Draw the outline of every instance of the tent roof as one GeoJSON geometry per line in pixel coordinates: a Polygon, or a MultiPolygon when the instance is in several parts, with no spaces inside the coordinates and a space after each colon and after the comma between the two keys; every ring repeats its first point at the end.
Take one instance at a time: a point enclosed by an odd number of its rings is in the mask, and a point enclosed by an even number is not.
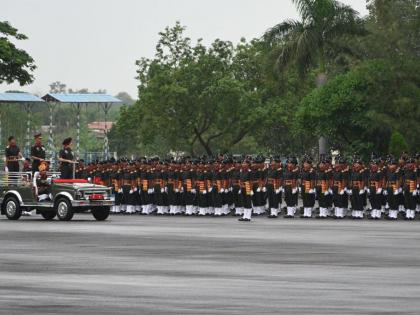
{"type": "Polygon", "coordinates": [[[121,103],[121,100],[109,95],[105,94],[64,94],[50,93],[41,98],[48,102],[72,103],[121,103]]]}
{"type": "Polygon", "coordinates": [[[34,95],[27,93],[0,93],[0,102],[3,103],[21,103],[40,102],[44,102],[42,99],[34,95]]]}

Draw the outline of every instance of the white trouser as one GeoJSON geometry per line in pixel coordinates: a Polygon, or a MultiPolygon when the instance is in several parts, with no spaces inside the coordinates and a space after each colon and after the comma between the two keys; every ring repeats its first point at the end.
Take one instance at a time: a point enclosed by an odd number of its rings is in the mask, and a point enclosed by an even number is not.
{"type": "Polygon", "coordinates": [[[294,207],[287,207],[287,216],[293,216],[293,217],[295,216],[296,208],[294,207]]]}
{"type": "Polygon", "coordinates": [[[319,212],[320,210],[319,215],[319,217],[324,218],[326,218],[328,215],[328,210],[329,209],[325,208],[320,207],[319,212]]]}
{"type": "Polygon", "coordinates": [[[407,209],[406,212],[406,218],[409,219],[415,219],[415,210],[411,210],[407,209]]]}
{"type": "Polygon", "coordinates": [[[245,210],[241,207],[236,207],[235,210],[235,214],[238,215],[243,215],[244,211],[245,210]]]}
{"type": "Polygon", "coordinates": [[[248,219],[250,220],[252,216],[252,209],[245,208],[244,211],[243,217],[244,219],[248,219]]]}
{"type": "Polygon", "coordinates": [[[389,218],[393,219],[397,219],[398,217],[398,210],[389,210],[389,218]]]}
{"type": "Polygon", "coordinates": [[[277,217],[278,215],[279,209],[277,208],[271,208],[270,211],[271,216],[273,216],[277,217]]]}
{"type": "Polygon", "coordinates": [[[207,212],[207,208],[204,208],[200,207],[198,213],[200,216],[205,216],[207,212]]]}
{"type": "Polygon", "coordinates": [[[222,214],[222,208],[217,207],[216,209],[215,207],[215,210],[214,215],[217,216],[221,216],[222,214]]]}
{"type": "Polygon", "coordinates": [[[312,214],[313,208],[309,207],[305,207],[307,208],[304,208],[304,212],[303,216],[306,218],[308,218],[312,217],[312,214]]]}
{"type": "Polygon", "coordinates": [[[186,205],[186,209],[185,214],[190,216],[193,215],[193,206],[191,205],[186,205]]]}
{"type": "Polygon", "coordinates": [[[344,210],[343,208],[335,207],[335,217],[339,218],[343,218],[344,216],[344,210]]]}

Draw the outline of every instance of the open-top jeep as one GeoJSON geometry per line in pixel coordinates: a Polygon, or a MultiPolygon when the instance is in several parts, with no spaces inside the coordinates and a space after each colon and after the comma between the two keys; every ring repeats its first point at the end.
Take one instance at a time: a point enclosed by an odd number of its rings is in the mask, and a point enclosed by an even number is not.
{"type": "Polygon", "coordinates": [[[110,212],[110,208],[113,204],[111,197],[111,191],[108,187],[92,184],[85,180],[65,180],[59,178],[59,173],[53,172],[47,172],[48,180],[51,184],[51,192],[46,200],[39,201],[38,191],[36,181],[33,180],[32,174],[23,172],[15,173],[0,172],[0,198],[1,214],[6,215],[9,220],[16,220],[20,218],[23,211],[29,211],[36,210],[45,220],[52,220],[57,216],[59,220],[68,221],[73,218],[74,213],[86,212],[90,210],[95,219],[99,221],[106,220],[110,212]]]}

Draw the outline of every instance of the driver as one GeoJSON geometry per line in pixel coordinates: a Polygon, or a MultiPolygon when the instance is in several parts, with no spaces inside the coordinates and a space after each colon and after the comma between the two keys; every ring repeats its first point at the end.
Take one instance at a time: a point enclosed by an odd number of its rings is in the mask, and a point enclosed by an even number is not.
{"type": "Polygon", "coordinates": [[[39,167],[38,166],[39,171],[34,174],[34,183],[38,190],[38,200],[41,201],[47,201],[51,200],[51,182],[49,178],[47,177],[47,173],[49,166],[47,162],[45,161],[41,161],[39,167]]]}

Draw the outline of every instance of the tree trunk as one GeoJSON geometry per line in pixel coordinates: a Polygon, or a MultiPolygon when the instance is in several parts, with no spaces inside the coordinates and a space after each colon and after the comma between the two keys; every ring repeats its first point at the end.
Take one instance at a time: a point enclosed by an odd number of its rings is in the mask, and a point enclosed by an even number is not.
{"type": "MultiPolygon", "coordinates": [[[[327,154],[329,150],[328,145],[328,141],[326,137],[322,136],[321,136],[318,141],[319,147],[319,156],[325,155],[327,154]]],[[[316,84],[317,88],[321,88],[327,82],[328,78],[326,74],[324,73],[319,73],[316,78],[316,84]]]]}

